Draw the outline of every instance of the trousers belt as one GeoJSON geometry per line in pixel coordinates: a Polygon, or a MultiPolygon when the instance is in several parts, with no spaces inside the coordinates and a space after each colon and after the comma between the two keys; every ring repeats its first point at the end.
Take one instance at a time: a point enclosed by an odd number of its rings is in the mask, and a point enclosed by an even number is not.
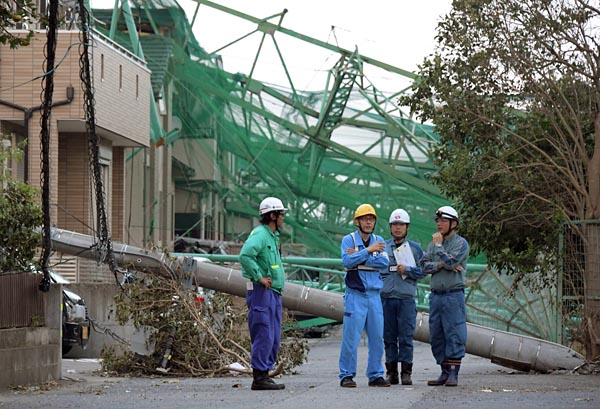
{"type": "Polygon", "coordinates": [[[463,292],[464,292],[464,289],[462,288],[458,289],[444,290],[439,290],[431,289],[431,293],[438,295],[442,295],[450,293],[463,292]]]}
{"type": "Polygon", "coordinates": [[[373,267],[369,267],[364,265],[359,265],[355,267],[350,269],[345,270],[348,272],[352,272],[361,270],[366,271],[381,271],[378,269],[373,267]]]}

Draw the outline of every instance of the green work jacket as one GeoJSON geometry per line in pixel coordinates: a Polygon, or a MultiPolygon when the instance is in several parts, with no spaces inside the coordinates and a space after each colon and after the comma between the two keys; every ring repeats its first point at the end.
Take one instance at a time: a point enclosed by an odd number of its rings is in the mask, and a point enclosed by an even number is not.
{"type": "Polygon", "coordinates": [[[239,256],[239,260],[242,267],[242,275],[247,278],[256,283],[263,277],[270,277],[272,281],[271,289],[279,294],[283,293],[285,281],[285,275],[279,250],[279,231],[273,232],[267,225],[260,225],[255,227],[243,246],[239,256]]]}

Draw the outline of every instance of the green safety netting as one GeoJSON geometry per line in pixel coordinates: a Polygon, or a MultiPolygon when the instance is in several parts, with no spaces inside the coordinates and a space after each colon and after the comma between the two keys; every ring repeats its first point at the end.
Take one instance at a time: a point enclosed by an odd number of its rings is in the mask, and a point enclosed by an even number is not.
{"type": "MultiPolygon", "coordinates": [[[[248,231],[237,232],[235,216],[256,216],[258,203],[267,195],[279,196],[290,208],[282,241],[288,245],[286,256],[297,254],[313,257],[339,257],[340,237],[352,230],[353,211],[359,203],[374,204],[380,217],[376,232],[387,237],[387,218],[393,209],[402,207],[411,214],[410,237],[426,246],[435,227],[431,216],[438,207],[450,203],[428,180],[427,175],[435,171],[430,152],[438,138],[432,126],[414,121],[395,104],[398,96],[409,89],[414,78],[401,70],[379,65],[389,75],[403,76],[408,86],[397,92],[383,92],[366,74],[371,60],[355,52],[338,52],[323,90],[309,91],[295,88],[292,77],[287,87],[261,82],[244,73],[231,73],[222,69],[219,56],[207,53],[196,40],[185,13],[174,0],[146,0],[130,4],[139,32],[139,43],[152,74],[152,86],[156,99],[171,94],[172,129],[165,130],[164,142],[173,146],[177,188],[192,196],[208,191],[214,193],[226,210],[225,227],[227,239],[243,238],[248,231]],[[213,178],[199,178],[196,170],[205,168],[208,162],[213,178]]],[[[467,296],[469,321],[486,326],[554,340],[560,339],[560,324],[557,320],[555,294],[532,294],[519,287],[512,293],[510,279],[481,265],[471,264],[467,296]]],[[[342,284],[329,281],[337,274],[312,266],[306,274],[311,282],[316,275],[325,277],[325,283],[312,282],[318,286],[339,292],[342,284]]],[[[120,21],[112,39],[133,51],[131,36],[124,21],[120,21]]],[[[113,10],[93,10],[94,18],[107,24],[95,28],[108,36],[113,10]]],[[[420,290],[419,303],[426,309],[427,291],[420,290]]],[[[482,263],[485,259],[472,257],[470,263],[482,263]]]]}
{"type": "Polygon", "coordinates": [[[565,339],[561,331],[562,326],[557,299],[556,287],[547,287],[537,292],[532,292],[521,283],[514,285],[514,277],[499,274],[494,270],[486,268],[479,272],[470,275],[466,300],[467,304],[467,321],[481,325],[506,331],[558,342],[565,339]]]}
{"type": "MultiPolygon", "coordinates": [[[[429,152],[438,138],[431,126],[413,121],[395,105],[400,93],[382,92],[364,74],[366,63],[359,54],[340,55],[330,74],[329,88],[321,91],[305,91],[258,82],[241,73],[229,73],[218,67],[217,56],[209,56],[195,40],[184,11],[174,1],[152,0],[131,5],[138,27],[160,27],[161,36],[147,31],[138,37],[153,75],[153,88],[157,97],[167,84],[174,96],[171,107],[174,125],[177,129],[166,141],[173,144],[182,171],[177,180],[178,187],[192,194],[207,188],[218,193],[228,213],[255,216],[258,202],[267,195],[279,196],[291,208],[283,241],[302,245],[310,256],[338,256],[340,237],[351,230],[354,208],[367,201],[375,206],[380,217],[377,233],[387,235],[387,218],[394,208],[402,207],[412,215],[411,238],[427,244],[435,227],[432,218],[437,207],[449,203],[427,179],[427,174],[435,171],[429,152]],[[216,162],[220,179],[210,182],[196,179],[186,171],[199,168],[208,155],[216,162]]],[[[120,22],[114,40],[131,49],[131,42],[124,23],[120,22]]],[[[93,10],[94,18],[109,23],[113,10],[93,10]]],[[[99,25],[98,29],[108,35],[110,30],[99,25]]],[[[234,228],[226,224],[233,240],[234,228]]]]}

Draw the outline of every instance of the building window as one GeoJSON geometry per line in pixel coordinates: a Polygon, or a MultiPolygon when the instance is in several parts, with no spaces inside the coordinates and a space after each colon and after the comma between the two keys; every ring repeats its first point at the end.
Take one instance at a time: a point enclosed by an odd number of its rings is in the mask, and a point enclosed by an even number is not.
{"type": "Polygon", "coordinates": [[[135,90],[136,99],[140,98],[139,97],[139,75],[136,75],[135,90]]]}
{"type": "Polygon", "coordinates": [[[123,77],[123,70],[122,65],[119,65],[119,90],[122,91],[123,77]]]}
{"type": "MultiPolygon", "coordinates": [[[[108,220],[112,220],[112,171],[109,160],[104,159],[100,159],[100,175],[102,182],[104,205],[104,209],[108,220]]],[[[91,210],[90,217],[91,215],[90,225],[98,225],[99,219],[96,196],[95,193],[91,197],[91,210]]]]}
{"type": "Polygon", "coordinates": [[[100,78],[102,82],[104,79],[104,54],[101,54],[100,61],[100,78]]]}

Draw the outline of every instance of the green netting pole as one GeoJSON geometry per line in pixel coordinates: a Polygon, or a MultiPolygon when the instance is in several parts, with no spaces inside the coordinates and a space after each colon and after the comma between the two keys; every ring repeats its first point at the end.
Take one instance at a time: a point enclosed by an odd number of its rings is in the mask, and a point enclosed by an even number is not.
{"type": "MultiPolygon", "coordinates": [[[[135,24],[130,6],[128,1],[122,1],[122,9],[130,40],[135,55],[146,61],[144,55],[138,35],[137,28],[135,24]]],[[[150,140],[155,143],[165,136],[162,128],[160,119],[153,94],[151,92],[150,99],[150,121],[151,125],[150,130],[150,140]]],[[[112,37],[113,27],[116,31],[116,22],[114,19],[111,23],[111,39],[112,37]]],[[[113,20],[115,17],[116,10],[113,10],[113,20]]],[[[118,13],[116,18],[118,19],[118,13]]]]}
{"type": "Polygon", "coordinates": [[[556,296],[556,300],[557,308],[555,324],[555,332],[556,342],[562,344],[563,340],[562,314],[563,308],[563,286],[564,264],[564,238],[566,223],[562,223],[559,234],[558,251],[557,281],[556,296]]]}
{"type": "Polygon", "coordinates": [[[110,30],[109,35],[110,40],[115,40],[115,37],[119,19],[120,14],[119,13],[120,9],[119,4],[120,0],[115,0],[112,14],[110,30]]]}

